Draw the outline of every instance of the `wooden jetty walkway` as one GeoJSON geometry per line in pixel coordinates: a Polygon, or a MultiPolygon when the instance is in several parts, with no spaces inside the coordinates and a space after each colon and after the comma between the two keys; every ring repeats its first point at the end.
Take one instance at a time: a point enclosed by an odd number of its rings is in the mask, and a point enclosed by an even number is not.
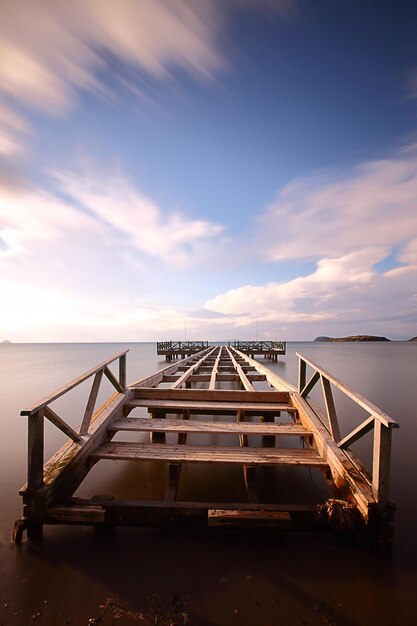
{"type": "Polygon", "coordinates": [[[208,341],[162,341],[157,343],[157,355],[164,355],[167,361],[174,360],[180,358],[184,359],[186,357],[197,353],[208,348],[209,344],[208,341]]]}
{"type": "Polygon", "coordinates": [[[229,342],[229,347],[231,346],[243,353],[248,355],[253,358],[258,355],[262,355],[270,360],[277,361],[279,356],[286,354],[286,342],[282,341],[272,341],[258,340],[256,341],[239,341],[229,342]]]}
{"type": "Polygon", "coordinates": [[[357,518],[362,529],[370,538],[384,546],[390,544],[393,508],[389,498],[391,432],[398,424],[371,403],[306,357],[299,355],[299,384],[298,390],[263,365],[233,347],[213,345],[133,384],[126,385],[126,351],[118,353],[21,412],[28,420],[28,463],[27,484],[19,491],[23,498],[23,517],[15,523],[14,539],[19,543],[26,528],[30,539],[40,540],[44,524],[84,524],[98,526],[165,526],[203,528],[213,526],[266,526],[297,530],[317,528],[317,516],[329,523],[344,511],[357,518]],[[166,498],[162,501],[118,500],[102,497],[81,500],[73,495],[92,467],[102,459],[167,463],[166,498]],[[183,464],[241,465],[247,492],[247,502],[185,502],[176,499],[183,464]],[[325,504],[260,502],[257,487],[257,470],[259,466],[285,467],[287,472],[299,467],[318,468],[329,485],[331,496],[325,504]],[[93,381],[76,429],[62,419],[50,405],[88,379],[93,381]],[[366,412],[367,418],[349,433],[341,436],[332,388],[338,389],[366,412]],[[69,438],[44,466],[44,422],[46,418],[69,438]],[[350,449],[351,445],[372,429],[373,433],[373,463],[370,473],[350,449]],[[95,409],[100,386],[105,376],[113,386],[115,392],[103,405],[95,409]],[[325,409],[323,415],[309,399],[310,391],[320,381],[325,409]],[[211,445],[197,445],[191,442],[195,433],[211,435],[211,445]],[[142,433],[142,441],[113,440],[115,434],[142,433]],[[216,434],[229,436],[228,445],[216,444],[216,434]],[[118,362],[117,376],[109,367],[118,362]]]}

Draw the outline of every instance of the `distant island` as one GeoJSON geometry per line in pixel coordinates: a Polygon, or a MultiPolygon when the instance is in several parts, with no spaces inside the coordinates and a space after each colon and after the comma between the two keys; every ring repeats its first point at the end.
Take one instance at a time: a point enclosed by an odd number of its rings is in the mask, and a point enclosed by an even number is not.
{"type": "Polygon", "coordinates": [[[13,343],[9,340],[5,340],[0,343],[7,344],[13,343]]]}
{"type": "Polygon", "coordinates": [[[367,335],[354,335],[356,336],[351,336],[336,338],[329,337],[325,336],[321,336],[317,337],[314,341],[319,342],[361,342],[382,341],[386,342],[391,340],[387,338],[379,336],[367,335]]]}

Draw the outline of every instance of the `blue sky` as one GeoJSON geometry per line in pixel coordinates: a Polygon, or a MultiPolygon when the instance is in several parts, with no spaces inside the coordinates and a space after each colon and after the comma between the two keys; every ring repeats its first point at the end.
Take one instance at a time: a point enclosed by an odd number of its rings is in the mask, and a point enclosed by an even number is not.
{"type": "Polygon", "coordinates": [[[134,341],[183,338],[185,320],[188,338],[218,340],[258,337],[284,339],[313,339],[316,335],[381,334],[397,340],[417,335],[417,5],[413,2],[305,0],[152,0],[75,0],[71,3],[0,0],[0,19],[0,338],[15,341],[134,341]]]}

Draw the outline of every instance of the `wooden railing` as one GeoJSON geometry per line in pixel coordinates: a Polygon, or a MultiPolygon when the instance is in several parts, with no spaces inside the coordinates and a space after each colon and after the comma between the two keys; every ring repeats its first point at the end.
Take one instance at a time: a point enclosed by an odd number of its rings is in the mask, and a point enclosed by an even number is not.
{"type": "Polygon", "coordinates": [[[162,342],[157,342],[157,354],[164,354],[167,352],[179,352],[183,351],[185,353],[191,351],[200,351],[208,348],[208,341],[166,341],[162,342]]]}
{"type": "Polygon", "coordinates": [[[28,416],[28,477],[27,481],[29,493],[34,493],[43,487],[44,439],[44,419],[46,418],[74,442],[82,445],[84,438],[88,437],[89,428],[93,415],[103,375],[106,376],[117,392],[124,393],[126,389],[126,355],[129,349],[116,354],[50,394],[35,404],[21,411],[21,415],[28,416]],[[63,420],[49,405],[56,400],[79,385],[92,376],[94,377],[91,389],[87,401],[82,421],[78,432],[63,420]],[[112,373],[108,366],[116,360],[120,361],[119,366],[118,378],[112,373]]]}
{"type": "MultiPolygon", "coordinates": [[[[320,379],[328,424],[324,424],[338,447],[350,455],[349,447],[370,431],[374,429],[373,446],[373,460],[371,476],[371,483],[375,499],[381,507],[385,507],[389,501],[389,494],[391,459],[391,432],[393,428],[398,428],[399,424],[383,412],[379,408],[312,361],[301,354],[297,353],[299,360],[299,369],[298,390],[301,396],[308,402],[307,397],[316,384],[320,379]],[[368,417],[345,437],[341,438],[340,429],[332,389],[332,385],[340,390],[368,413],[368,417]],[[312,374],[308,381],[306,380],[307,366],[311,368],[312,374]]],[[[316,409],[310,405],[314,411],[316,409]]],[[[367,476],[363,474],[367,480],[367,476]]]]}
{"type": "Polygon", "coordinates": [[[254,352],[252,353],[271,351],[279,351],[285,353],[286,347],[286,342],[282,341],[270,341],[259,340],[255,341],[239,341],[229,342],[229,347],[233,347],[239,350],[246,352],[254,352]]]}

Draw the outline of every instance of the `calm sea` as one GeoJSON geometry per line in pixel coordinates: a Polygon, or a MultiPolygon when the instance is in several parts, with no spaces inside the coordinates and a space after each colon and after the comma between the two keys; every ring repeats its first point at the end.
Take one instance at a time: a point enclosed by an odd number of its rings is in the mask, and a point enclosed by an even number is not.
{"type": "MultiPolygon", "coordinates": [[[[128,348],[128,379],[131,383],[167,365],[157,356],[155,343],[117,344],[0,344],[0,552],[0,624],[87,624],[100,613],[100,605],[113,597],[123,607],[142,612],[142,624],[170,624],[161,614],[172,605],[173,594],[178,594],[191,624],[292,625],[417,624],[417,342],[332,344],[288,342],[286,356],[267,366],[295,385],[297,376],[297,351],[304,354],[354,388],[399,422],[401,428],[393,432],[392,497],[397,506],[394,551],[391,560],[382,559],[359,546],[343,546],[323,536],[247,533],[162,533],[156,530],[118,529],[106,538],[89,528],[47,527],[42,550],[25,543],[19,549],[9,543],[13,523],[21,514],[19,487],[25,482],[26,460],[26,418],[18,416],[21,409],[120,350],[128,348]]],[[[166,469],[143,464],[139,472],[128,463],[100,462],[79,490],[80,495],[114,494],[118,497],[162,497],[166,469]]],[[[208,474],[207,470],[190,467],[184,472],[188,483],[182,496],[191,499],[202,492],[207,498],[244,497],[240,473],[235,469],[208,474]]],[[[59,413],[75,427],[80,421],[79,413],[91,382],[79,388],[59,403],[59,413]]],[[[347,432],[362,416],[351,403],[336,395],[343,432],[347,432]]],[[[51,426],[46,431],[46,457],[50,456],[65,439],[51,426]]],[[[281,483],[271,482],[272,488],[291,497],[291,481],[284,478],[281,483]]],[[[355,450],[369,461],[371,440],[369,435],[355,450]]],[[[118,624],[139,623],[122,611],[118,624]]],[[[310,487],[320,500],[320,487],[305,476],[310,487]]],[[[111,624],[109,608],[99,624],[111,624]]],[[[184,623],[179,615],[176,624],[184,623]]]]}

